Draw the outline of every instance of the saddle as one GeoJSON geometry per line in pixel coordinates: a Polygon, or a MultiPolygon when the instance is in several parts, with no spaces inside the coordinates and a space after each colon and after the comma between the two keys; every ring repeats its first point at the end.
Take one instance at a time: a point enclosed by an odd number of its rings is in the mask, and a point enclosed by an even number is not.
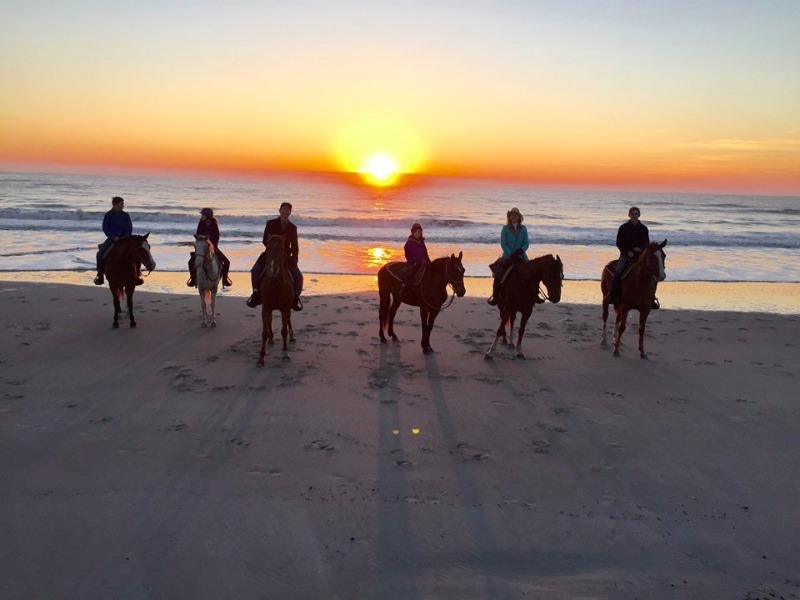
{"type": "MultiPolygon", "coordinates": [[[[404,282],[403,274],[406,268],[406,264],[398,262],[397,263],[393,263],[387,266],[387,270],[394,278],[402,283],[404,282]]],[[[411,285],[413,287],[417,287],[421,284],[427,265],[424,264],[417,268],[414,274],[411,285]]]]}
{"type": "MultiPolygon", "coordinates": [[[[605,269],[613,278],[613,274],[614,275],[618,261],[619,260],[615,259],[606,264],[605,269]]],[[[624,280],[630,273],[635,265],[635,261],[631,261],[631,262],[625,270],[621,276],[621,280],[624,280]]]]}

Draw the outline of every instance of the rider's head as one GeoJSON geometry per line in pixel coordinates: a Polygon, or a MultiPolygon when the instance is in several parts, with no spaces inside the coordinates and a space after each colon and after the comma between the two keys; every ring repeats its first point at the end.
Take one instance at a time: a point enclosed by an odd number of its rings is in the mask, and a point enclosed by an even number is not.
{"type": "Polygon", "coordinates": [[[124,200],[122,197],[116,196],[112,198],[112,208],[116,210],[122,210],[124,207],[124,200]]]}
{"type": "Polygon", "coordinates": [[[422,228],[421,224],[418,223],[414,223],[411,227],[411,233],[415,238],[419,238],[422,237],[423,228],[422,228]]]}
{"type": "Polygon", "coordinates": [[[279,208],[279,213],[282,218],[287,219],[291,214],[293,207],[291,203],[287,202],[283,202],[279,208]]]}
{"type": "Polygon", "coordinates": [[[209,208],[203,208],[200,212],[200,214],[208,219],[210,219],[214,218],[214,214],[213,209],[209,208]]]}
{"type": "Polygon", "coordinates": [[[523,217],[521,213],[518,208],[515,207],[507,212],[507,221],[508,225],[512,225],[512,217],[515,217],[517,219],[517,223],[521,224],[523,220],[523,217]]]}
{"type": "Polygon", "coordinates": [[[641,213],[639,208],[635,206],[633,206],[628,210],[628,215],[631,221],[636,222],[638,222],[641,213]]]}

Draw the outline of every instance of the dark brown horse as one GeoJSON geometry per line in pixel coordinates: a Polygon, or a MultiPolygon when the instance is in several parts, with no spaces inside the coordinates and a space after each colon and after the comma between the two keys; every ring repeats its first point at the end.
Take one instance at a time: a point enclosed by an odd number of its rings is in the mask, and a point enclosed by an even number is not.
{"type": "MultiPolygon", "coordinates": [[[[628,311],[639,310],[639,350],[641,359],[647,359],[643,345],[646,323],[655,298],[657,282],[662,281],[666,278],[664,245],[668,244],[666,238],[662,243],[652,242],[643,250],[625,278],[620,283],[619,301],[614,304],[616,315],[614,330],[613,355],[618,357],[622,334],[625,330],[628,311]]],[[[603,270],[601,278],[601,288],[603,296],[602,309],[603,328],[601,344],[607,345],[606,330],[609,304],[608,297],[612,284],[617,260],[608,263],[603,270]]]]}
{"type": "Polygon", "coordinates": [[[516,346],[516,357],[524,358],[521,348],[525,329],[540,292],[540,285],[543,283],[547,291],[545,298],[556,304],[560,301],[563,282],[563,264],[559,256],[545,255],[526,262],[516,263],[498,291],[497,303],[501,320],[495,339],[485,355],[485,359],[491,359],[498,340],[502,339],[505,345],[509,339],[513,340],[513,329],[516,313],[520,312],[521,316],[516,346]],[[509,324],[509,334],[507,339],[505,329],[506,322],[509,324]]]}
{"type": "Polygon", "coordinates": [[[259,284],[259,288],[262,301],[262,340],[258,363],[259,367],[264,365],[265,345],[273,345],[272,311],[278,309],[281,314],[282,326],[281,331],[283,343],[283,360],[290,360],[287,339],[294,341],[291,319],[292,306],[294,302],[294,287],[285,260],[285,236],[272,234],[267,239],[264,261],[264,269],[259,284]]]}
{"type": "Polygon", "coordinates": [[[395,262],[387,263],[378,272],[378,284],[380,301],[379,316],[379,336],[382,343],[386,343],[385,329],[394,342],[398,340],[393,328],[394,318],[401,303],[420,307],[420,314],[422,329],[421,347],[425,353],[433,352],[429,341],[435,320],[448,297],[447,286],[452,286],[455,295],[462,298],[466,292],[463,280],[465,270],[462,264],[463,252],[456,257],[453,253],[448,257],[438,258],[427,265],[419,283],[404,291],[401,298],[401,277],[400,272],[405,263],[395,262]]]}
{"type": "Polygon", "coordinates": [[[113,328],[119,328],[119,316],[121,312],[121,302],[124,293],[127,297],[127,305],[131,329],[136,327],[133,309],[133,294],[139,281],[142,264],[151,272],[156,268],[156,264],[151,254],[150,246],[147,240],[149,233],[144,235],[133,235],[116,241],[106,255],[104,271],[113,297],[114,313],[113,328]]]}

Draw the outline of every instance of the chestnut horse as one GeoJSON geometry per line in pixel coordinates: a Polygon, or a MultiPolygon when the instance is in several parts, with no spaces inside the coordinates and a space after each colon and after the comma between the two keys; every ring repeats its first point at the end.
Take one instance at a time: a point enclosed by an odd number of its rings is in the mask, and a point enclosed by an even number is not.
{"type": "Polygon", "coordinates": [[[540,292],[540,286],[543,282],[547,291],[545,298],[556,304],[560,301],[563,282],[563,263],[558,255],[545,255],[529,261],[516,263],[498,291],[497,303],[501,320],[495,339],[485,355],[485,359],[490,359],[498,341],[502,338],[504,344],[508,343],[508,339],[513,340],[513,329],[516,313],[520,312],[521,316],[516,346],[516,357],[524,358],[521,348],[525,329],[540,292]],[[505,324],[509,322],[509,335],[506,339],[505,324]]]}
{"type": "Polygon", "coordinates": [[[393,329],[395,315],[402,302],[412,306],[419,306],[422,329],[421,345],[424,353],[434,352],[430,345],[430,337],[435,320],[448,297],[447,286],[451,286],[458,297],[463,297],[466,292],[463,280],[465,270],[462,264],[463,252],[456,257],[453,253],[448,257],[439,258],[426,265],[420,283],[404,291],[401,298],[401,277],[399,273],[405,263],[395,262],[386,263],[377,273],[380,302],[379,315],[379,336],[382,343],[386,342],[384,331],[388,329],[387,334],[395,341],[399,340],[393,329]]]}
{"type": "Polygon", "coordinates": [[[147,240],[149,233],[142,235],[133,235],[116,241],[106,255],[104,271],[113,297],[114,313],[113,328],[119,328],[119,316],[121,312],[121,302],[124,293],[127,297],[127,305],[131,329],[136,327],[133,309],[133,293],[139,280],[142,265],[146,266],[148,273],[156,269],[156,264],[151,254],[150,246],[147,240]]]}
{"type": "Polygon", "coordinates": [[[215,302],[221,275],[221,266],[214,245],[205,235],[196,236],[194,244],[195,252],[195,279],[201,302],[202,314],[202,327],[216,327],[215,310],[215,302]]]}
{"type": "Polygon", "coordinates": [[[292,306],[294,302],[294,286],[285,262],[285,236],[272,234],[267,239],[264,257],[264,269],[259,284],[259,288],[262,301],[262,340],[258,363],[259,367],[264,365],[265,345],[273,345],[272,311],[278,309],[281,314],[282,326],[281,331],[283,343],[283,360],[288,361],[290,357],[288,350],[287,338],[294,342],[291,320],[292,306]]]}
{"type": "MultiPolygon", "coordinates": [[[[668,243],[666,239],[661,243],[652,242],[643,250],[625,278],[620,282],[619,300],[614,306],[616,317],[614,329],[613,355],[618,357],[621,337],[626,328],[626,321],[629,310],[639,310],[639,350],[641,359],[646,359],[643,344],[646,322],[655,298],[657,282],[666,279],[664,246],[668,243]]],[[[603,270],[601,278],[601,290],[603,295],[602,310],[603,326],[601,344],[607,345],[606,330],[609,304],[608,297],[612,284],[617,260],[608,263],[603,270]]]]}

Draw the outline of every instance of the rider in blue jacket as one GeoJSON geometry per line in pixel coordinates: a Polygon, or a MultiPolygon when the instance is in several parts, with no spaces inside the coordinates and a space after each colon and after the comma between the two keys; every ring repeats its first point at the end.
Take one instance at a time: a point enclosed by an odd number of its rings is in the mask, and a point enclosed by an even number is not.
{"type": "MultiPolygon", "coordinates": [[[[124,199],[118,196],[112,197],[112,209],[107,212],[104,217],[102,227],[103,231],[106,236],[106,240],[100,245],[96,256],[97,270],[97,275],[93,282],[97,285],[102,285],[104,282],[104,257],[115,241],[132,235],[132,222],[129,215],[124,210],[124,199]]],[[[139,279],[137,284],[141,284],[143,280],[139,279]]]]}
{"type": "MultiPolygon", "coordinates": [[[[507,224],[501,229],[501,247],[504,253],[492,266],[494,279],[492,296],[486,301],[491,305],[496,305],[499,286],[508,267],[518,260],[529,261],[526,252],[529,246],[529,238],[526,226],[522,225],[523,217],[519,209],[515,207],[507,212],[507,224]]],[[[537,297],[537,302],[545,302],[537,297]]]]}

